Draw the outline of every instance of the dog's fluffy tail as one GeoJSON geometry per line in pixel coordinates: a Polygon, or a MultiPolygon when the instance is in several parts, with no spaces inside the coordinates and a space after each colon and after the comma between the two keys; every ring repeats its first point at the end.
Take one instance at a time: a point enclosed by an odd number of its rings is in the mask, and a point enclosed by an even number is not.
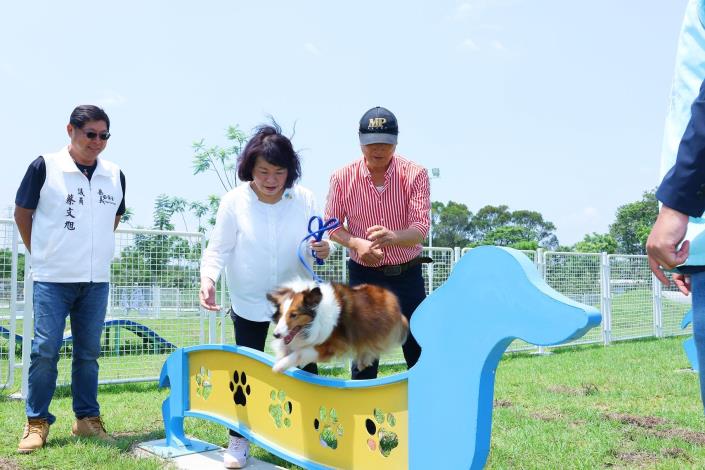
{"type": "Polygon", "coordinates": [[[399,338],[400,344],[402,344],[403,345],[406,341],[408,337],[409,333],[409,323],[406,317],[402,314],[401,315],[401,319],[399,329],[400,334],[399,338]]]}

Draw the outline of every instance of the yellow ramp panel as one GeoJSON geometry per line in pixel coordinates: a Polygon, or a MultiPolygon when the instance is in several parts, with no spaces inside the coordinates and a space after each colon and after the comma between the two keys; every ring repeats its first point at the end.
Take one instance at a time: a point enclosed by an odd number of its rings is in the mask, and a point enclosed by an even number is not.
{"type": "Polygon", "coordinates": [[[338,468],[383,469],[408,469],[408,409],[406,380],[383,384],[361,387],[362,383],[321,378],[311,375],[311,382],[272,372],[271,366],[251,357],[226,351],[201,350],[189,352],[189,412],[216,417],[222,421],[241,426],[240,431],[246,430],[265,447],[328,467],[338,468]]]}

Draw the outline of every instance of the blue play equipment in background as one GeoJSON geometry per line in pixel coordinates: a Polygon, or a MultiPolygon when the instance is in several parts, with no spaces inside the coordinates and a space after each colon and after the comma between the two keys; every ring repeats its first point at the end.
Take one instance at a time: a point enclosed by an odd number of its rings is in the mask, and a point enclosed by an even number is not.
{"type": "MultiPolygon", "coordinates": [[[[684,350],[693,370],[697,372],[699,368],[698,360],[694,340],[692,336],[683,343],[684,350]]],[[[686,314],[683,319],[681,325],[681,329],[687,328],[692,322],[692,318],[693,314],[691,308],[686,314]]]]}
{"type": "MultiPolygon", "coordinates": [[[[104,329],[117,331],[121,328],[128,330],[145,341],[160,349],[174,350],[178,347],[165,339],[150,328],[140,323],[124,319],[109,320],[104,322],[104,329]]],[[[66,346],[72,343],[73,339],[71,333],[66,333],[63,337],[62,342],[62,346],[66,346]]],[[[0,336],[4,337],[9,339],[10,333],[7,328],[0,326],[0,336]]],[[[22,344],[23,339],[21,335],[15,333],[15,340],[18,344],[22,344]]]]}

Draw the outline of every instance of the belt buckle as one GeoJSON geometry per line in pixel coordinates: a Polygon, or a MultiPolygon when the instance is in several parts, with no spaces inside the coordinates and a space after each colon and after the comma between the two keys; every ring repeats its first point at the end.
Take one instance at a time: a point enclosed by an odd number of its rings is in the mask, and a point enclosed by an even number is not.
{"type": "Polygon", "coordinates": [[[402,269],[401,265],[388,265],[383,267],[383,272],[385,276],[397,276],[401,274],[402,273],[402,269]]]}

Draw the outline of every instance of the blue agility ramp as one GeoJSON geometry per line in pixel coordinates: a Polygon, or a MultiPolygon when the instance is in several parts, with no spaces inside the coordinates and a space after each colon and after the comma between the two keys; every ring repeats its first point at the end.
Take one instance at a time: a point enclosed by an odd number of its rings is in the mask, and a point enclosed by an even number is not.
{"type": "Polygon", "coordinates": [[[446,283],[425,299],[412,316],[411,330],[423,349],[419,362],[406,373],[374,380],[348,381],[315,376],[293,368],[280,375],[272,372],[272,357],[257,351],[225,345],[206,345],[178,349],[168,357],[161,372],[160,385],[172,388],[162,407],[166,436],[163,452],[171,455],[201,448],[184,435],[183,422],[185,417],[203,418],[234,429],[267,450],[307,469],[337,468],[482,469],[489,455],[495,374],[500,358],[514,338],[538,345],[554,345],[577,339],[602,321],[597,309],[577,303],[548,287],[529,259],[519,251],[494,247],[481,247],[471,250],[456,265],[446,283]]]}
{"type": "MultiPolygon", "coordinates": [[[[120,319],[109,320],[104,322],[104,329],[108,330],[111,329],[121,328],[131,332],[143,340],[161,349],[175,350],[178,347],[164,338],[148,327],[135,321],[120,319]]],[[[71,333],[66,333],[63,337],[62,342],[62,346],[66,346],[72,343],[73,339],[71,333]]],[[[7,328],[0,326],[0,337],[9,338],[11,333],[7,328]]],[[[20,334],[15,334],[15,342],[22,345],[23,338],[20,334]]]]}

